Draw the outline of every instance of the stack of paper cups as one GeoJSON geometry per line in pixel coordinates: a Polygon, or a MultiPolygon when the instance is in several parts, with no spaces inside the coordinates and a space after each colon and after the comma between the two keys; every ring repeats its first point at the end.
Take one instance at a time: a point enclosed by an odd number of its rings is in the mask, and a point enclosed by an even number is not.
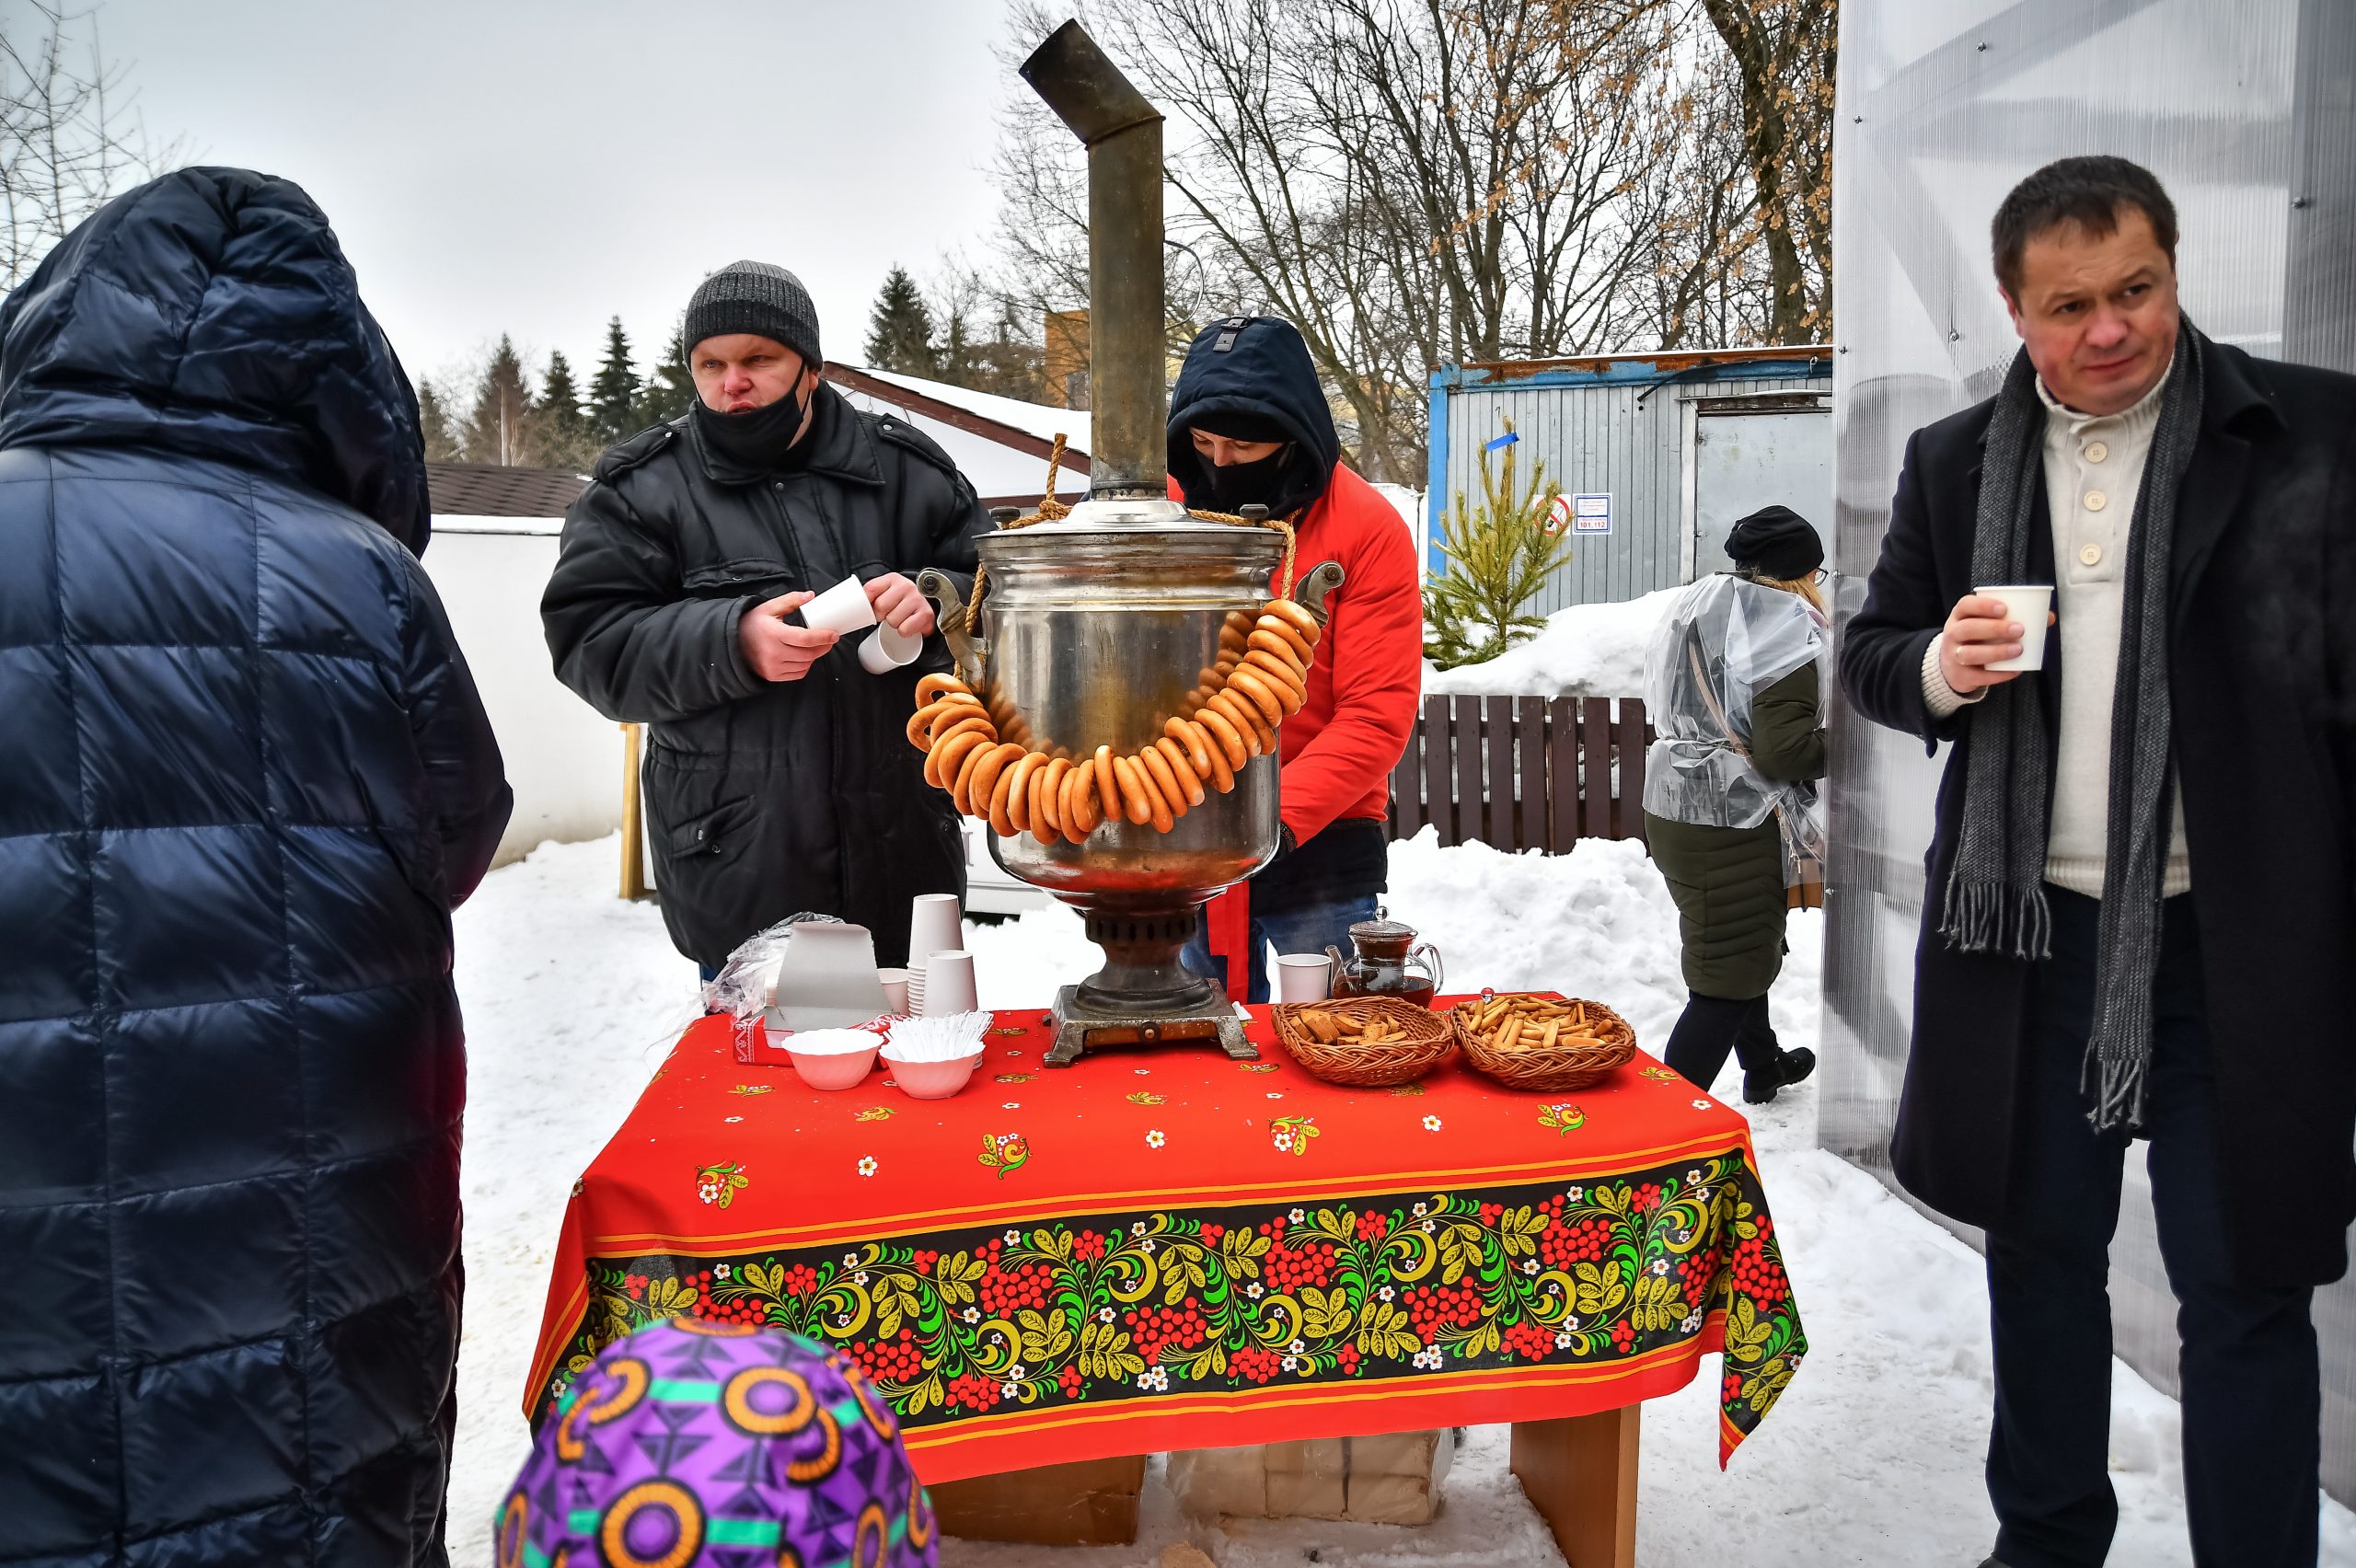
{"type": "Polygon", "coordinates": [[[917,896],[913,901],[907,953],[909,971],[908,1001],[911,1013],[924,1016],[928,962],[932,953],[964,949],[962,912],[955,894],[930,894],[917,896]]]}
{"type": "Polygon", "coordinates": [[[978,1003],[972,952],[957,950],[937,951],[930,955],[925,965],[924,998],[921,1012],[923,1016],[944,1016],[976,1010],[978,1003]]]}

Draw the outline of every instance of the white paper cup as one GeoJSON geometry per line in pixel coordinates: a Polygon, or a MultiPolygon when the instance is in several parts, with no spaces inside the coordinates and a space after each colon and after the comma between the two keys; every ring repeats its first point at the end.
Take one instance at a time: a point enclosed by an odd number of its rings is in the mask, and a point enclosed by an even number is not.
{"type": "Polygon", "coordinates": [[[862,582],[854,575],[830,587],[802,606],[799,612],[806,627],[848,635],[878,623],[862,582]]]}
{"type": "Polygon", "coordinates": [[[860,644],[858,656],[861,666],[872,674],[882,674],[912,663],[922,650],[924,640],[902,633],[886,625],[879,624],[872,635],[860,644]]]}
{"type": "Polygon", "coordinates": [[[964,949],[963,916],[957,896],[953,894],[928,894],[915,896],[912,905],[907,951],[911,967],[920,971],[930,954],[964,949]]]}
{"type": "Polygon", "coordinates": [[[923,1016],[930,1017],[976,1010],[977,996],[972,952],[961,950],[936,951],[927,958],[923,1016]]]}
{"type": "Polygon", "coordinates": [[[1305,1003],[1326,999],[1329,994],[1331,964],[1328,955],[1320,954],[1283,954],[1276,958],[1276,989],[1277,1001],[1287,1003],[1305,1003]]]}
{"type": "Polygon", "coordinates": [[[1990,663],[1983,668],[1992,671],[2041,671],[2053,588],[2049,585],[2001,585],[1974,587],[1975,595],[2002,601],[2005,605],[2005,618],[2021,626],[2022,652],[2014,658],[1990,663]]]}
{"type": "Polygon", "coordinates": [[[886,997],[886,1013],[897,1015],[909,1014],[912,972],[906,968],[882,968],[877,972],[886,997]]]}

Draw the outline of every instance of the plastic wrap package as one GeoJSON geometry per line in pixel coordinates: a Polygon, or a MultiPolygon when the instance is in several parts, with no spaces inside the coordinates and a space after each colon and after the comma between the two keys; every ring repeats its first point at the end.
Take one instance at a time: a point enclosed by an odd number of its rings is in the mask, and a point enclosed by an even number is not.
{"type": "Polygon", "coordinates": [[[756,933],[734,949],[718,974],[703,986],[703,997],[707,1013],[726,1013],[741,1021],[760,1017],[769,1006],[774,980],[794,926],[808,923],[840,924],[837,917],[808,912],[795,914],[756,933]]]}

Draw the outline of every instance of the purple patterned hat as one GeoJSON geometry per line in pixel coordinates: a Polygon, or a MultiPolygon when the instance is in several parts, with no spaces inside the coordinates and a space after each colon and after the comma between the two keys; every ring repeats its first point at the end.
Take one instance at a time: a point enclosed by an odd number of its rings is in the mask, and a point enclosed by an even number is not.
{"type": "Polygon", "coordinates": [[[782,1332],[680,1318],[651,1326],[612,1345],[574,1383],[547,1424],[493,1523],[499,1568],[935,1568],[935,1518],[899,1440],[894,1412],[847,1358],[809,1340],[782,1332]]]}

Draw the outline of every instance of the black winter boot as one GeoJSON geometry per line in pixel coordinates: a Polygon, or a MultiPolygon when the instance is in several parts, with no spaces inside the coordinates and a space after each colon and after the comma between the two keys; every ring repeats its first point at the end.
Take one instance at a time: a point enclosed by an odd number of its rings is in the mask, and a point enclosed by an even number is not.
{"type": "Polygon", "coordinates": [[[1780,1090],[1805,1080],[1814,1070],[1817,1057],[1812,1050],[1804,1047],[1780,1052],[1776,1060],[1763,1070],[1748,1072],[1744,1076],[1744,1099],[1748,1104],[1765,1104],[1773,1101],[1780,1090]]]}

